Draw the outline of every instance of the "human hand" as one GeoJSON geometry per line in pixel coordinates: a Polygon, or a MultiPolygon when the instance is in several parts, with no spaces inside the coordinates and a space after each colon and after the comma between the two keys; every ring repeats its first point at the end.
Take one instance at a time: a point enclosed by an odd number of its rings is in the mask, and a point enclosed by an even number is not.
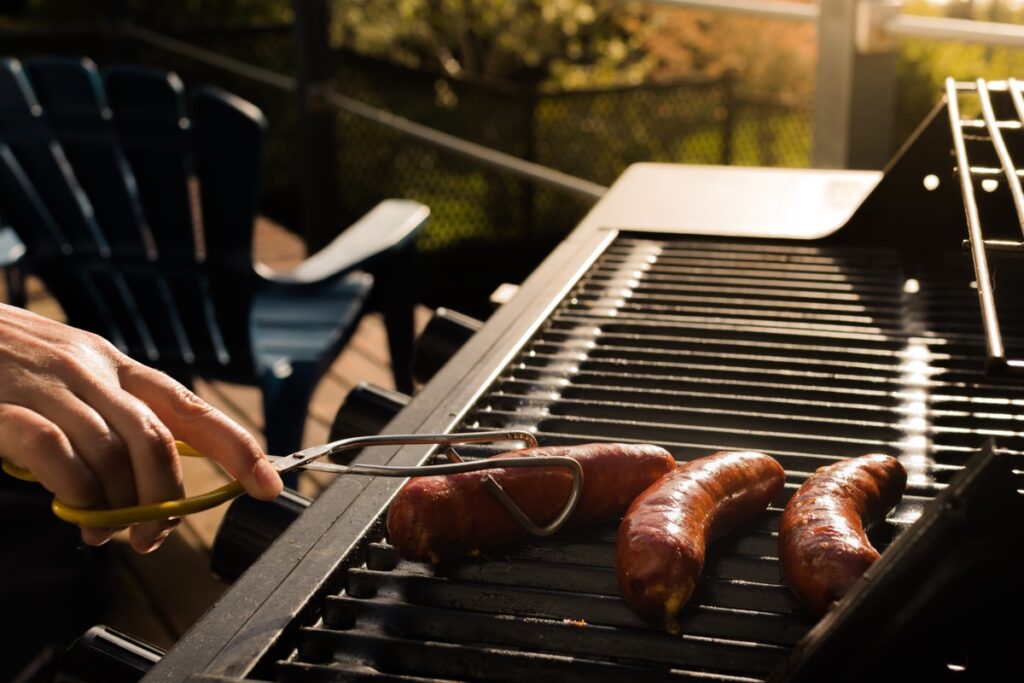
{"type": "MultiPolygon", "coordinates": [[[[256,498],[270,500],[282,490],[282,481],[250,434],[173,379],[124,355],[102,337],[0,303],[0,457],[26,469],[60,501],[77,508],[116,508],[180,498],[184,493],[179,459],[174,443],[177,437],[218,462],[256,498]]],[[[175,526],[178,520],[140,523],[131,527],[129,537],[132,547],[140,553],[155,550],[175,526]]],[[[118,530],[82,527],[82,540],[90,546],[104,543],[118,530]]]]}

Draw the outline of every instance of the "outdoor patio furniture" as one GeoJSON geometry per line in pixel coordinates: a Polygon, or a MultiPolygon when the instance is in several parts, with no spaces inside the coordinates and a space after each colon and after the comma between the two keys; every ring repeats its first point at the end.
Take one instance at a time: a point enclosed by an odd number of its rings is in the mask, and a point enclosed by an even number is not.
{"type": "Polygon", "coordinates": [[[344,346],[364,311],[374,305],[384,313],[396,384],[402,391],[411,391],[410,361],[412,340],[414,239],[429,215],[428,207],[408,200],[384,200],[327,246],[288,272],[272,272],[252,257],[253,224],[258,202],[260,158],[267,123],[258,107],[214,87],[194,88],[186,106],[183,84],[175,74],[140,66],[113,66],[101,73],[89,59],[43,58],[25,62],[0,59],[0,212],[26,245],[29,265],[59,300],[71,324],[101,334],[133,357],[188,383],[197,377],[254,385],[262,389],[268,452],[289,452],[300,446],[309,398],[318,380],[344,346]]]}

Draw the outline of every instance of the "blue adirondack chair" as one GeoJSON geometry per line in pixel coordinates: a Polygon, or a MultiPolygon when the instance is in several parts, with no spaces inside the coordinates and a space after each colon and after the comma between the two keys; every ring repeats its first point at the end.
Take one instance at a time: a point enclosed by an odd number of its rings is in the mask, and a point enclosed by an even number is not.
{"type": "Polygon", "coordinates": [[[343,348],[363,312],[374,305],[384,313],[396,385],[404,391],[411,391],[410,363],[415,295],[412,286],[415,237],[430,211],[418,202],[386,199],[325,248],[284,274],[253,263],[252,238],[265,119],[255,106],[216,88],[200,87],[192,91],[187,112],[183,85],[175,74],[139,66],[114,66],[101,73],[88,59],[44,58],[25,62],[0,59],[0,214],[26,245],[29,268],[43,280],[62,306],[70,324],[104,335],[126,353],[187,383],[197,376],[255,385],[262,389],[268,452],[286,453],[299,448],[310,396],[324,371],[343,348]]]}

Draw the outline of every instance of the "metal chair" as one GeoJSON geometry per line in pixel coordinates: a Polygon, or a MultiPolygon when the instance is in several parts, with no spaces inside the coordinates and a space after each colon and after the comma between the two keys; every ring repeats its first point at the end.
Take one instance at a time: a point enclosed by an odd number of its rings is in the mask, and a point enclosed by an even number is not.
{"type": "Polygon", "coordinates": [[[262,389],[268,451],[287,452],[299,448],[310,395],[324,371],[343,348],[363,312],[374,306],[384,313],[396,385],[406,392],[412,389],[410,370],[415,295],[412,288],[415,237],[430,213],[426,206],[408,200],[384,200],[326,247],[286,273],[275,273],[252,259],[252,238],[265,119],[257,107],[214,87],[196,88],[186,104],[183,85],[175,74],[139,66],[115,66],[100,72],[88,59],[44,58],[25,62],[0,59],[0,213],[26,245],[29,264],[63,306],[70,324],[104,335],[126,353],[187,383],[198,377],[255,385],[262,389]]]}

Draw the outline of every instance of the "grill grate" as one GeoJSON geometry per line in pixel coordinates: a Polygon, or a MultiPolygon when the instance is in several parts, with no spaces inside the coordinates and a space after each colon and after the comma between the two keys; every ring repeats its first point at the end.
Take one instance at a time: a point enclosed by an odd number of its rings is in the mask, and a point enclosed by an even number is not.
{"type": "MultiPolygon", "coordinates": [[[[639,619],[620,598],[613,574],[615,524],[562,532],[554,538],[520,543],[482,559],[440,568],[400,560],[384,539],[379,520],[361,564],[348,566],[341,593],[327,597],[317,622],[290,635],[296,645],[289,656],[261,668],[287,680],[535,680],[557,670],[558,680],[594,680],[600,675],[629,680],[763,680],[815,622],[781,583],[776,558],[776,528],[785,500],[811,471],[838,458],[880,451],[900,456],[911,474],[908,494],[892,516],[871,533],[882,548],[945,486],[987,436],[997,436],[1004,447],[1019,448],[1024,410],[1024,388],[980,373],[986,349],[967,261],[962,254],[902,256],[898,251],[621,235],[613,242],[466,415],[460,429],[532,428],[542,444],[611,440],[658,443],[683,461],[721,449],[753,448],[773,454],[787,470],[786,490],[759,519],[712,546],[703,578],[682,623],[683,637],[673,637],[639,619]]],[[[487,448],[470,446],[459,450],[467,458],[489,455],[487,448]]]]}

